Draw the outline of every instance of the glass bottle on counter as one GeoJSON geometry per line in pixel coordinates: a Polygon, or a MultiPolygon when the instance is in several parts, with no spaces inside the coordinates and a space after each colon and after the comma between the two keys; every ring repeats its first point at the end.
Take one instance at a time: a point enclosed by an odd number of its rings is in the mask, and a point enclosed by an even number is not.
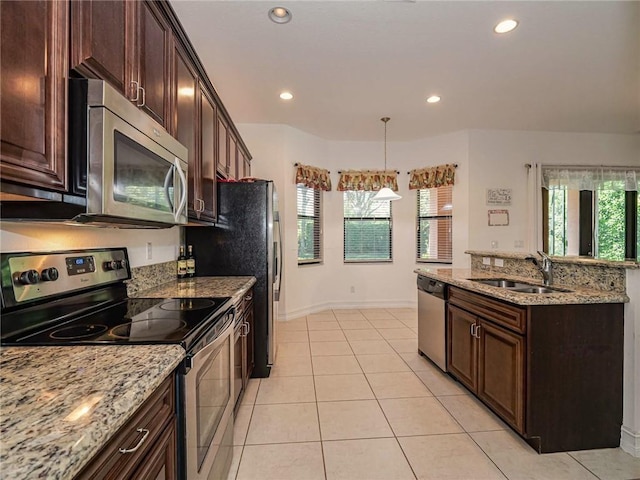
{"type": "Polygon", "coordinates": [[[184,246],[180,246],[180,253],[177,262],[177,275],[178,279],[184,279],[187,275],[187,260],[185,254],[184,246]]]}
{"type": "Polygon", "coordinates": [[[196,261],[195,256],[193,252],[193,246],[189,244],[188,249],[188,255],[186,261],[186,273],[187,277],[191,277],[189,278],[195,277],[196,265],[196,261]]]}

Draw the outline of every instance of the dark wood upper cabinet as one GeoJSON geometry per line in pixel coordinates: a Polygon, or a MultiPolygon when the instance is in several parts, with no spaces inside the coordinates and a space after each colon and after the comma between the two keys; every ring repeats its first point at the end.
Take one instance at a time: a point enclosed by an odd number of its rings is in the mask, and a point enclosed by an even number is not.
{"type": "Polygon", "coordinates": [[[132,58],[134,45],[133,32],[135,28],[135,2],[115,1],[93,1],[73,0],[71,10],[71,42],[70,67],[87,77],[104,79],[130,98],[132,93],[129,76],[128,68],[133,62],[132,58]]]}
{"type": "Polygon", "coordinates": [[[65,192],[67,187],[66,174],[66,113],[67,61],[69,4],[65,1],[38,1],[22,2],[2,1],[0,5],[1,33],[0,73],[0,159],[2,179],[30,186],[65,192]]]}
{"type": "Polygon", "coordinates": [[[238,143],[235,136],[232,132],[229,136],[229,155],[228,166],[229,178],[237,179],[239,178],[238,161],[238,143]]]}
{"type": "Polygon", "coordinates": [[[198,201],[200,208],[198,219],[202,220],[215,221],[217,212],[216,205],[216,163],[215,140],[216,118],[216,106],[203,87],[201,86],[200,92],[201,98],[200,131],[201,143],[200,154],[200,184],[198,201]]]}
{"type": "Polygon", "coordinates": [[[134,71],[132,75],[132,81],[138,81],[140,88],[140,97],[137,104],[158,122],[168,129],[168,112],[170,108],[170,98],[169,93],[171,84],[170,80],[171,28],[153,3],[147,2],[138,2],[137,35],[138,44],[136,51],[137,55],[133,65],[134,71]]]}
{"type": "Polygon", "coordinates": [[[71,43],[71,67],[84,76],[91,78],[99,78],[109,82],[131,101],[168,129],[170,104],[170,82],[171,28],[154,2],[120,1],[86,1],[80,0],[72,2],[71,43]]]}
{"type": "Polygon", "coordinates": [[[230,172],[229,165],[229,128],[226,120],[222,117],[221,113],[217,115],[217,143],[218,147],[217,166],[217,170],[220,176],[227,178],[230,172]]]}
{"type": "Polygon", "coordinates": [[[192,218],[197,216],[197,211],[200,207],[195,200],[200,195],[199,184],[196,180],[200,175],[200,166],[198,160],[198,147],[199,123],[196,92],[198,91],[198,82],[197,75],[193,70],[186,54],[176,45],[174,53],[174,68],[175,76],[173,84],[174,106],[173,130],[175,138],[188,149],[188,215],[192,218]]]}

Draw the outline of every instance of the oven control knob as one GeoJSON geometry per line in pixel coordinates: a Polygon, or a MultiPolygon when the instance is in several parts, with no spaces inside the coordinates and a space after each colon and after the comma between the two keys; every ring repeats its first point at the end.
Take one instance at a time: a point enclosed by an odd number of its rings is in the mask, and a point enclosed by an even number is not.
{"type": "Polygon", "coordinates": [[[113,260],[108,262],[104,262],[103,266],[106,271],[111,271],[125,269],[127,265],[127,260],[125,259],[121,259],[123,260],[113,260]]]}
{"type": "Polygon", "coordinates": [[[42,281],[56,281],[59,277],[59,273],[56,267],[49,267],[51,268],[47,268],[42,271],[40,277],[42,281]]]}
{"type": "Polygon", "coordinates": [[[25,285],[37,284],[40,278],[39,273],[35,270],[27,270],[16,274],[17,283],[25,285]]]}

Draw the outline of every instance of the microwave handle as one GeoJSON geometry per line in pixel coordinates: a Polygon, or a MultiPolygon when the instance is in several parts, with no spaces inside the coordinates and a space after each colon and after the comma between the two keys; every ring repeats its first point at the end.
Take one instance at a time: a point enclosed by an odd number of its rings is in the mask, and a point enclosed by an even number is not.
{"type": "Polygon", "coordinates": [[[174,212],[174,218],[177,223],[181,214],[186,207],[187,199],[187,180],[185,175],[180,166],[180,162],[178,158],[175,158],[174,163],[175,170],[177,171],[181,184],[181,196],[179,204],[174,212]]]}
{"type": "Polygon", "coordinates": [[[169,168],[165,177],[164,184],[164,190],[167,201],[172,211],[174,211],[174,208],[173,199],[172,199],[169,191],[171,182],[173,178],[174,165],[173,165],[169,168]]]}

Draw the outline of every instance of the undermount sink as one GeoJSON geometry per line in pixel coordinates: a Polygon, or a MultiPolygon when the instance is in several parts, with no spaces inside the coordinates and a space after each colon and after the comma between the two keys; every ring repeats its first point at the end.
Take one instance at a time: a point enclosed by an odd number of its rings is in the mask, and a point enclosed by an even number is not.
{"type": "Polygon", "coordinates": [[[553,293],[568,292],[569,290],[553,287],[531,285],[531,284],[504,279],[471,279],[475,282],[491,286],[508,289],[508,290],[521,293],[530,293],[534,294],[553,293]]]}

